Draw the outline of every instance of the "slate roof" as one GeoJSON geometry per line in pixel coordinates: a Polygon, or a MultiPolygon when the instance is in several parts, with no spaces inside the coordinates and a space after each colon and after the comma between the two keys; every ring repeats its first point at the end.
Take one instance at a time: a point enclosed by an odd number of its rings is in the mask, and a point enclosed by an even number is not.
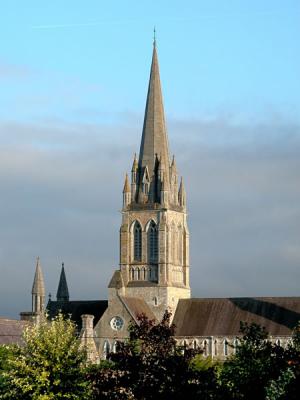
{"type": "Polygon", "coordinates": [[[239,335],[240,321],[244,321],[249,323],[254,322],[266,328],[270,335],[291,335],[292,330],[300,319],[300,297],[263,297],[261,298],[205,298],[183,299],[179,300],[173,321],[176,326],[176,336],[235,336],[239,335]]]}
{"type": "Polygon", "coordinates": [[[107,300],[101,300],[79,301],[71,301],[65,302],[53,301],[49,300],[47,307],[49,318],[55,317],[61,309],[63,314],[71,316],[71,320],[75,322],[79,330],[81,330],[82,324],[81,315],[86,314],[94,315],[93,325],[95,326],[109,305],[107,300]]]}
{"type": "Polygon", "coordinates": [[[148,305],[147,304],[143,299],[134,297],[128,297],[120,296],[121,301],[122,301],[126,308],[134,319],[136,322],[136,318],[138,315],[145,314],[149,319],[154,320],[156,319],[155,316],[148,305]]]}
{"type": "Polygon", "coordinates": [[[22,342],[22,334],[24,327],[29,323],[27,322],[18,320],[14,320],[0,317],[0,345],[13,344],[21,344],[22,342]]]}

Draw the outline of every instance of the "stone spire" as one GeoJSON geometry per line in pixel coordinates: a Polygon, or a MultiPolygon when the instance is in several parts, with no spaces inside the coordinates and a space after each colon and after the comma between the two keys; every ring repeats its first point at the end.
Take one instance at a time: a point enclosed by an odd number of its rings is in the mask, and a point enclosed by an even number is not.
{"type": "Polygon", "coordinates": [[[40,258],[38,257],[37,257],[35,274],[32,289],[32,312],[34,313],[38,313],[42,312],[44,308],[45,294],[45,288],[44,279],[40,262],[40,258]]]}
{"type": "Polygon", "coordinates": [[[120,229],[120,269],[118,273],[122,278],[123,284],[121,289],[111,289],[109,293],[109,301],[114,300],[116,296],[143,299],[157,318],[161,319],[166,309],[170,309],[174,315],[178,300],[190,297],[189,274],[189,238],[186,208],[186,197],[183,184],[178,188],[178,173],[175,160],[170,158],[159,72],[156,44],[154,38],[150,76],[139,157],[134,159],[131,172],[131,194],[125,184],[123,196],[122,221],[120,229]],[[129,194],[132,198],[129,204],[129,194]]]}
{"type": "Polygon", "coordinates": [[[147,165],[150,177],[154,174],[156,155],[159,154],[161,162],[164,166],[165,174],[164,178],[165,184],[169,184],[169,158],[168,141],[164,113],[163,101],[160,80],[159,69],[156,46],[156,41],[153,42],[153,51],[151,68],[145,112],[142,137],[139,158],[139,167],[142,171],[147,165]]]}
{"type": "Polygon", "coordinates": [[[66,302],[70,301],[69,300],[69,294],[67,282],[64,267],[64,263],[62,263],[62,267],[60,277],[57,293],[56,298],[57,296],[57,301],[66,302]]]}

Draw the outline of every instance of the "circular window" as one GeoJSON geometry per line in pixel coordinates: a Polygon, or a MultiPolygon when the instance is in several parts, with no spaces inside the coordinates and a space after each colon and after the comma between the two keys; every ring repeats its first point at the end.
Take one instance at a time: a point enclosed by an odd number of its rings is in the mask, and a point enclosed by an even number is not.
{"type": "Polygon", "coordinates": [[[114,317],[113,317],[110,322],[111,328],[118,331],[121,330],[124,324],[124,322],[122,318],[118,316],[114,317]]]}

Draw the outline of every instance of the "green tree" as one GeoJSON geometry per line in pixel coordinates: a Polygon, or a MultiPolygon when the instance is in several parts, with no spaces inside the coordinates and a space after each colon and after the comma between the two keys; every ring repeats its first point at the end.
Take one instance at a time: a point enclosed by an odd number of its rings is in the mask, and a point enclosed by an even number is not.
{"type": "Polygon", "coordinates": [[[24,332],[23,336],[24,346],[15,348],[13,356],[9,358],[7,367],[3,374],[7,382],[6,390],[0,394],[0,399],[28,400],[26,399],[39,400],[62,399],[88,399],[90,394],[90,388],[89,383],[85,381],[84,368],[86,360],[86,354],[80,347],[80,342],[76,335],[75,325],[68,318],[67,320],[60,314],[54,319],[49,321],[45,318],[41,319],[40,323],[29,326],[24,332]]]}
{"type": "Polygon", "coordinates": [[[224,362],[219,375],[220,390],[223,399],[238,400],[242,399],[245,400],[278,400],[290,400],[299,398],[297,394],[298,389],[296,388],[297,362],[299,368],[299,351],[296,349],[298,337],[294,336],[294,344],[292,344],[285,349],[277,344],[273,344],[268,338],[268,334],[265,329],[256,324],[249,325],[245,323],[241,323],[241,331],[243,335],[236,354],[224,362]]]}
{"type": "Polygon", "coordinates": [[[9,359],[13,356],[14,352],[15,346],[1,345],[0,348],[0,394],[5,393],[8,389],[8,380],[5,374],[9,368],[9,359]]]}

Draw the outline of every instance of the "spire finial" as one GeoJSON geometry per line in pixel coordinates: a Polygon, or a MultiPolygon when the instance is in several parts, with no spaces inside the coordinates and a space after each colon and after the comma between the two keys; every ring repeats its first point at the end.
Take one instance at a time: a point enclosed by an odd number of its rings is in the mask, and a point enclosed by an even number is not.
{"type": "Polygon", "coordinates": [[[153,46],[156,47],[156,30],[154,25],[153,34],[153,46]]]}
{"type": "Polygon", "coordinates": [[[123,193],[130,193],[130,187],[129,183],[128,174],[126,173],[125,177],[125,181],[123,191],[123,193]]]}

